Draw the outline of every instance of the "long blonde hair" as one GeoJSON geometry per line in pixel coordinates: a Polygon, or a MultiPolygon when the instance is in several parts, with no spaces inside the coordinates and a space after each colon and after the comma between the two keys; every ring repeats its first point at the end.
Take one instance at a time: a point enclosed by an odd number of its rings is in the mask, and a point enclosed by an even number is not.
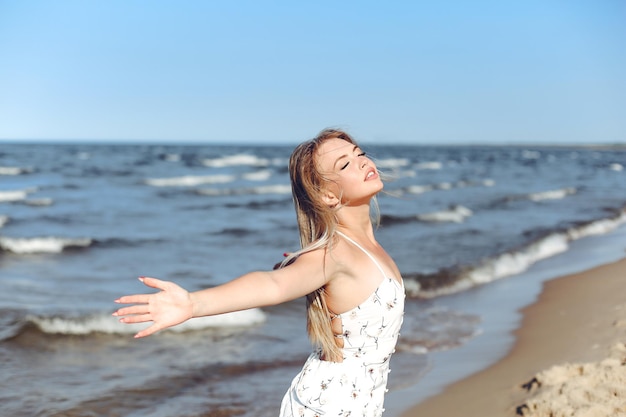
{"type": "MultiPolygon", "coordinates": [[[[338,223],[336,212],[340,206],[332,207],[328,206],[320,197],[323,190],[330,180],[324,177],[318,168],[316,158],[318,148],[326,140],[336,138],[344,140],[356,146],[355,140],[345,132],[333,129],[325,129],[314,138],[299,145],[292,153],[289,163],[289,171],[295,208],[299,230],[301,249],[285,259],[282,265],[286,265],[301,254],[307,252],[322,248],[326,250],[332,249],[332,243],[338,223]]],[[[323,287],[307,295],[307,332],[312,343],[321,348],[323,356],[328,360],[335,361],[341,361],[342,357],[341,350],[337,344],[331,328],[331,313],[327,307],[323,287]]]]}

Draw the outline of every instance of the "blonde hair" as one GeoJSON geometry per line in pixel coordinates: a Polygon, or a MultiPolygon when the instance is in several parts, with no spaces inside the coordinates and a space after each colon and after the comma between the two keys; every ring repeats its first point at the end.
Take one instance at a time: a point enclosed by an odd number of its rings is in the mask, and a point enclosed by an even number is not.
{"type": "MultiPolygon", "coordinates": [[[[301,249],[287,257],[281,265],[286,265],[303,253],[323,248],[325,250],[332,249],[332,243],[338,223],[336,212],[341,206],[329,207],[320,197],[323,190],[330,181],[318,169],[316,155],[320,145],[326,140],[336,138],[344,140],[352,144],[357,145],[354,139],[345,132],[333,129],[325,129],[314,138],[299,145],[292,153],[289,163],[289,171],[296,214],[299,229],[301,249]]],[[[323,287],[307,295],[307,332],[312,343],[320,348],[325,359],[333,361],[342,361],[342,354],[331,328],[331,313],[327,307],[323,287]]]]}

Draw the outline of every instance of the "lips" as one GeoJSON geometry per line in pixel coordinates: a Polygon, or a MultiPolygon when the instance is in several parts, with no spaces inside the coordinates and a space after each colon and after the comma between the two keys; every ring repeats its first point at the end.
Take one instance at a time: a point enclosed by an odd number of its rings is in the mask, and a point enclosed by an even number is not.
{"type": "Polygon", "coordinates": [[[364,180],[366,181],[378,178],[378,174],[376,170],[372,168],[371,169],[367,171],[366,175],[364,180]]]}

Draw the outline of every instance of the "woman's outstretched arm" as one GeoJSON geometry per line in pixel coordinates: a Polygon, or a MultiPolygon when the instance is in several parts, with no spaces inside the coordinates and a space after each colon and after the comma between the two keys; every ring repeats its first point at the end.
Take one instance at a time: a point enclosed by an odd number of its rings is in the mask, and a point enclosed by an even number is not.
{"type": "Polygon", "coordinates": [[[328,270],[324,271],[324,251],[320,250],[303,254],[293,263],[284,268],[271,271],[260,271],[248,273],[222,285],[190,293],[173,282],[164,281],[148,277],[139,278],[147,286],[161,291],[151,294],[140,294],[123,296],[114,301],[121,304],[134,304],[130,306],[118,309],[113,315],[119,317],[121,322],[126,324],[152,322],[152,325],[136,334],[136,338],[148,336],[160,330],[177,325],[191,318],[218,314],[278,304],[301,297],[325,285],[327,276],[333,276],[328,270]]]}

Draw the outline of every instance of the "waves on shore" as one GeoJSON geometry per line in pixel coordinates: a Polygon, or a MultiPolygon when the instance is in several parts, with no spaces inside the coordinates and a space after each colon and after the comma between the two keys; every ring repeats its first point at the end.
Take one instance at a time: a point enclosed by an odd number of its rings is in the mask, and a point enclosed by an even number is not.
{"type": "MultiPolygon", "coordinates": [[[[71,316],[55,315],[51,316],[26,314],[16,310],[4,310],[2,319],[3,329],[0,333],[0,340],[6,340],[16,337],[25,332],[34,330],[41,333],[49,335],[70,336],[100,334],[123,335],[131,335],[146,327],[146,324],[125,324],[119,323],[118,319],[108,313],[92,314],[81,316],[71,316]]],[[[241,311],[208,317],[194,318],[180,325],[167,330],[167,332],[180,333],[216,328],[239,328],[257,325],[266,321],[266,314],[260,308],[241,311]]]]}
{"type": "Polygon", "coordinates": [[[21,189],[13,190],[0,190],[0,203],[10,203],[26,201],[29,195],[38,191],[37,187],[32,187],[30,188],[21,189]]]}
{"type": "Polygon", "coordinates": [[[0,236],[0,251],[9,252],[22,255],[29,254],[53,253],[57,254],[69,249],[85,248],[92,245],[93,240],[89,238],[65,238],[52,236],[23,238],[21,237],[4,237],[0,236]]]}
{"type": "Polygon", "coordinates": [[[466,265],[450,268],[445,268],[430,274],[417,273],[404,275],[408,295],[421,298],[429,298],[458,292],[502,278],[521,273],[537,262],[568,250],[570,242],[589,236],[608,233],[626,222],[626,207],[617,214],[609,218],[599,219],[579,224],[565,230],[557,230],[550,232],[520,248],[493,256],[483,261],[479,264],[470,266],[466,265]]]}
{"type": "Polygon", "coordinates": [[[9,166],[0,166],[0,175],[9,176],[15,176],[27,174],[34,172],[34,169],[29,167],[9,166]]]}
{"type": "Polygon", "coordinates": [[[253,187],[231,188],[225,188],[221,189],[215,188],[205,188],[196,190],[196,193],[200,195],[213,196],[225,196],[229,195],[233,196],[242,195],[251,195],[274,194],[279,194],[283,195],[287,194],[291,194],[291,186],[279,184],[280,185],[268,185],[253,187]]]}
{"type": "MultiPolygon", "coordinates": [[[[161,239],[135,239],[133,240],[118,238],[96,239],[88,237],[80,237],[76,238],[52,236],[30,237],[14,237],[0,236],[0,252],[5,252],[17,255],[50,254],[61,254],[68,251],[83,250],[91,248],[106,248],[137,247],[149,243],[158,243],[164,241],[161,239]]],[[[0,227],[2,224],[3,218],[0,216],[0,227]]],[[[3,220],[9,222],[8,217],[3,220]]]]}

